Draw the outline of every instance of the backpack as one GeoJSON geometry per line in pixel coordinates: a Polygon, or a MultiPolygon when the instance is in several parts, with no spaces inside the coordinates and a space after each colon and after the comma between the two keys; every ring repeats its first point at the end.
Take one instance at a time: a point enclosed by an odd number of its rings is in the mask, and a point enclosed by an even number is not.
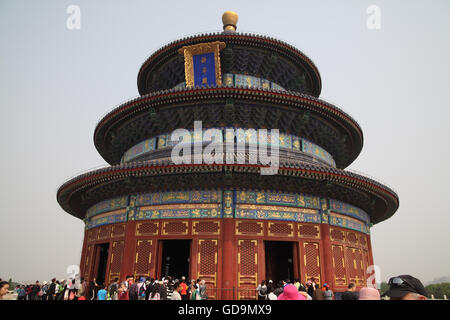
{"type": "Polygon", "coordinates": [[[141,297],[145,297],[146,295],[146,288],[144,284],[142,284],[139,289],[139,296],[141,297]]]}
{"type": "Polygon", "coordinates": [[[112,297],[114,294],[115,293],[118,291],[118,287],[117,283],[112,283],[109,288],[109,295],[112,297]]]}
{"type": "Polygon", "coordinates": [[[150,300],[160,300],[160,295],[157,291],[153,297],[150,296],[150,300]]]}
{"type": "Polygon", "coordinates": [[[138,296],[137,298],[138,292],[138,288],[136,283],[134,283],[130,285],[129,290],[129,299],[132,300],[137,300],[138,296]]]}

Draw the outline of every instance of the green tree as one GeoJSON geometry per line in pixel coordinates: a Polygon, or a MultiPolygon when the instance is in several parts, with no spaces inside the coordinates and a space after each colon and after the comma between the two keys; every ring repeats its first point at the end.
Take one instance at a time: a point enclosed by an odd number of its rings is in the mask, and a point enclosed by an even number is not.
{"type": "Polygon", "coordinates": [[[446,282],[448,283],[432,284],[425,287],[425,288],[428,294],[428,298],[431,298],[431,294],[432,295],[437,299],[443,299],[445,294],[447,297],[447,299],[450,299],[450,283],[446,282]]]}
{"type": "Polygon", "coordinates": [[[383,294],[389,290],[389,286],[386,282],[382,282],[380,286],[380,293],[383,294]]]}
{"type": "Polygon", "coordinates": [[[15,289],[18,284],[19,286],[19,283],[14,282],[11,277],[8,281],[9,286],[9,290],[11,290],[11,291],[15,289]]]}

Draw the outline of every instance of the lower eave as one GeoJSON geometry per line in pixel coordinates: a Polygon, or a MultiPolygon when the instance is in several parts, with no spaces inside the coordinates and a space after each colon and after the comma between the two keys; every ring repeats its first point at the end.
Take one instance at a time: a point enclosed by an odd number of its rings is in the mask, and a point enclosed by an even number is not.
{"type": "Polygon", "coordinates": [[[93,171],[75,178],[62,185],[57,192],[57,199],[62,208],[73,216],[83,219],[88,207],[98,202],[121,195],[154,191],[181,190],[192,188],[239,188],[248,189],[252,188],[270,190],[310,193],[319,196],[325,196],[352,204],[366,211],[369,215],[373,224],[378,223],[391,217],[399,207],[399,200],[397,194],[389,188],[373,180],[351,172],[324,166],[302,165],[280,167],[277,175],[269,176],[260,176],[260,169],[265,166],[245,164],[216,164],[212,165],[202,164],[183,165],[159,164],[152,162],[141,162],[124,164],[93,171]],[[204,175],[209,175],[208,180],[204,175]]]}

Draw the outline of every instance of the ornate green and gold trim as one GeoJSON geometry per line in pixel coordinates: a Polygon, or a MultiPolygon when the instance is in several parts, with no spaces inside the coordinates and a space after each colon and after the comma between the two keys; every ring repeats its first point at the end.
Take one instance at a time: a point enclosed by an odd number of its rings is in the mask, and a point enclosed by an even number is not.
{"type": "Polygon", "coordinates": [[[119,223],[130,221],[164,219],[196,219],[207,218],[211,219],[226,218],[298,222],[322,224],[328,224],[369,234],[370,217],[361,209],[338,200],[299,193],[286,193],[270,190],[252,190],[234,189],[224,190],[216,189],[214,190],[193,190],[162,192],[139,194],[133,194],[100,202],[87,210],[86,229],[90,229],[103,225],[119,223]],[[320,209],[322,203],[330,203],[334,211],[320,209]],[[129,202],[129,207],[117,210],[117,204],[124,202],[129,202]],[[110,212],[104,212],[109,208],[110,212]]]}

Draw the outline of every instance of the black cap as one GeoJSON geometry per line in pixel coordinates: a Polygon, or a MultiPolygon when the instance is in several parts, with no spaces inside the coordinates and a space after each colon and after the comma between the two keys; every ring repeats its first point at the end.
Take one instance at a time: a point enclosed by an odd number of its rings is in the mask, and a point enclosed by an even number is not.
{"type": "Polygon", "coordinates": [[[393,298],[400,298],[404,297],[408,293],[413,292],[427,297],[427,293],[423,285],[420,280],[409,275],[399,275],[401,276],[394,277],[389,280],[389,290],[382,296],[387,296],[393,298]]]}

